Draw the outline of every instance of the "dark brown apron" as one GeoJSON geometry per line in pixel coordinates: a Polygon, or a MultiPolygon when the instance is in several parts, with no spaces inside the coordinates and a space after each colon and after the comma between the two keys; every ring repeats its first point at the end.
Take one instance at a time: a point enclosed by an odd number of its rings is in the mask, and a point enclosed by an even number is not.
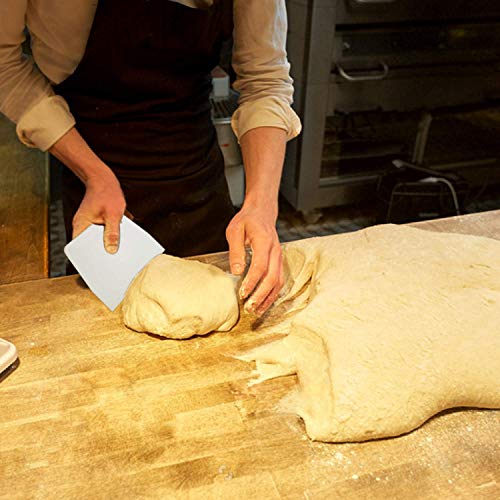
{"type": "MultiPolygon", "coordinates": [[[[219,63],[221,43],[232,35],[232,0],[218,0],[208,9],[194,9],[166,0],[100,0],[84,56],[74,73],[54,90],[65,98],[76,119],[76,127],[92,149],[117,175],[125,195],[128,209],[138,223],[165,247],[167,253],[182,256],[214,252],[228,249],[224,230],[235,212],[230,200],[224,173],[224,165],[210,113],[211,70],[219,63]]],[[[84,186],[68,168],[63,170],[63,203],[67,235],[71,235],[71,221],[84,195],[84,186]]]]}

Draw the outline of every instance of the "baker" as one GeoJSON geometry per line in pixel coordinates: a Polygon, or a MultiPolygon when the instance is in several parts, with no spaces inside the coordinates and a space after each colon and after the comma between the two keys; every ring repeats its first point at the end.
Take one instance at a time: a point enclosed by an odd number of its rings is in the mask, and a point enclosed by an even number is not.
{"type": "Polygon", "coordinates": [[[81,0],[62,2],[53,0],[2,0],[0,7],[0,110],[17,125],[17,134],[24,144],[49,152],[67,167],[63,169],[63,204],[67,237],[75,237],[93,223],[104,225],[104,246],[110,254],[118,250],[120,222],[126,208],[142,226],[165,247],[168,254],[186,256],[228,250],[232,273],[244,273],[246,244],[252,248],[252,261],[239,293],[253,311],[262,313],[273,303],[282,285],[282,258],[276,228],[278,190],[286,141],[299,133],[301,123],[291,108],[293,90],[285,49],[286,21],[285,0],[81,0]],[[211,119],[209,96],[211,89],[211,70],[218,64],[222,43],[233,35],[232,65],[237,76],[234,86],[240,93],[239,106],[231,122],[241,145],[246,177],[246,194],[241,210],[236,214],[229,197],[222,156],[211,119]],[[34,63],[21,52],[26,28],[30,34],[34,63]]]}

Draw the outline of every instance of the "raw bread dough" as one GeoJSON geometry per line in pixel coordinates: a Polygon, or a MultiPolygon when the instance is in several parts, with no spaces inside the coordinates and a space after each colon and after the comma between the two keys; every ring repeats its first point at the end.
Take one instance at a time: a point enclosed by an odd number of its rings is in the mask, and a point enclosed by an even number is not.
{"type": "Polygon", "coordinates": [[[122,315],[125,325],[134,330],[141,332],[148,332],[175,339],[184,339],[197,335],[203,335],[215,330],[228,331],[235,325],[239,317],[239,309],[237,295],[237,279],[214,266],[196,261],[183,259],[163,254],[153,259],[136,277],[128,289],[122,305],[122,315]]]}
{"type": "Polygon", "coordinates": [[[289,322],[289,336],[245,354],[242,359],[256,361],[261,380],[291,373],[298,374],[299,390],[289,401],[305,422],[308,435],[315,440],[341,442],[396,436],[414,429],[435,414],[447,408],[467,406],[489,408],[500,408],[500,241],[481,237],[438,233],[400,226],[384,225],[353,233],[300,241],[287,245],[284,254],[288,274],[287,287],[282,302],[290,301],[302,310],[289,322]]]}

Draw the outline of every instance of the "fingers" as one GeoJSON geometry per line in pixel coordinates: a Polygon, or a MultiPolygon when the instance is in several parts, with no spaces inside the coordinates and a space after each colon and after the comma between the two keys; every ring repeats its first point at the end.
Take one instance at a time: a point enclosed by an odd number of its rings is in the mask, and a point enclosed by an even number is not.
{"type": "Polygon", "coordinates": [[[235,275],[241,275],[244,271],[246,263],[245,240],[245,233],[243,225],[239,224],[233,220],[228,227],[226,231],[226,236],[229,246],[229,258],[231,273],[235,275]]]}
{"type": "MultiPolygon", "coordinates": [[[[246,299],[253,292],[259,282],[263,279],[266,274],[268,269],[269,257],[272,245],[270,240],[262,236],[251,242],[252,250],[252,258],[249,270],[240,288],[240,299],[246,299]]],[[[249,301],[246,308],[249,310],[253,310],[255,305],[255,301],[249,301]]]]}
{"type": "Polygon", "coordinates": [[[106,217],[104,220],[99,217],[92,220],[80,215],[78,211],[73,220],[73,227],[72,238],[74,239],[87,229],[92,224],[105,224],[103,239],[105,250],[109,253],[113,254],[117,252],[119,247],[120,233],[120,225],[122,217],[120,214],[106,217]]]}
{"type": "Polygon", "coordinates": [[[121,215],[117,216],[115,215],[106,218],[105,222],[104,235],[104,245],[105,249],[108,253],[113,254],[117,252],[119,247],[120,235],[120,224],[122,216],[121,215]]]}
{"type": "Polygon", "coordinates": [[[120,186],[114,175],[110,178],[106,179],[98,179],[98,182],[91,183],[87,183],[84,197],[73,220],[73,238],[75,238],[88,228],[92,224],[104,225],[103,243],[105,250],[109,253],[113,254],[118,251],[120,240],[120,224],[126,208],[126,204],[124,196],[120,186]]]}
{"type": "Polygon", "coordinates": [[[253,311],[260,315],[266,311],[276,299],[282,286],[280,280],[282,264],[281,251],[279,244],[272,247],[270,254],[269,263],[267,271],[265,275],[248,301],[249,304],[247,310],[253,311]]]}
{"type": "Polygon", "coordinates": [[[277,284],[275,286],[257,309],[257,314],[260,315],[264,314],[276,300],[284,284],[284,278],[282,262],[280,264],[281,270],[277,284]]]}
{"type": "Polygon", "coordinates": [[[251,213],[242,217],[243,209],[231,222],[226,231],[226,236],[229,246],[229,257],[231,272],[237,275],[244,273],[246,265],[246,256],[245,245],[250,244],[252,251],[252,258],[249,270],[240,288],[239,295],[242,300],[248,299],[245,305],[245,310],[252,313],[263,314],[276,299],[283,285],[282,258],[282,253],[277,234],[274,227],[265,223],[265,218],[260,213],[258,217],[251,213]]]}
{"type": "MultiPolygon", "coordinates": [[[[277,240],[271,244],[268,254],[268,261],[264,273],[260,275],[259,282],[245,307],[247,311],[262,314],[271,306],[276,299],[283,285],[283,271],[281,247],[277,240]]],[[[259,257],[258,253],[254,251],[254,257],[259,257]]],[[[250,266],[249,276],[252,269],[250,266]]]]}

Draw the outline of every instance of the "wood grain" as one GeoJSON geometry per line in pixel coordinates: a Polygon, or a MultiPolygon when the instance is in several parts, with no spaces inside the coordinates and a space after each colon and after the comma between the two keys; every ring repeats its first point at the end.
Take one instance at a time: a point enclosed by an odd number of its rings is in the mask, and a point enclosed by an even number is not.
{"type": "MultiPolygon", "coordinates": [[[[299,418],[279,411],[279,400],[296,385],[295,376],[272,380],[258,386],[248,387],[253,367],[230,356],[273,339],[277,334],[267,334],[245,315],[233,331],[182,341],[164,340],[131,331],[123,326],[118,313],[110,313],[76,277],[69,277],[0,286],[0,336],[17,344],[21,361],[19,368],[0,384],[0,498],[121,498],[335,499],[499,498],[500,412],[484,410],[449,411],[432,419],[416,431],[402,437],[356,444],[323,444],[309,441],[299,418]]],[[[422,225],[435,230],[460,229],[500,239],[499,211],[422,225]]],[[[226,253],[202,258],[227,267],[226,253]]],[[[271,324],[277,319],[275,310],[263,324],[271,324]]]]}
{"type": "Polygon", "coordinates": [[[14,125],[4,119],[0,119],[0,284],[43,278],[47,277],[49,269],[48,225],[49,185],[48,168],[44,153],[29,149],[20,143],[15,134],[14,125]]]}

